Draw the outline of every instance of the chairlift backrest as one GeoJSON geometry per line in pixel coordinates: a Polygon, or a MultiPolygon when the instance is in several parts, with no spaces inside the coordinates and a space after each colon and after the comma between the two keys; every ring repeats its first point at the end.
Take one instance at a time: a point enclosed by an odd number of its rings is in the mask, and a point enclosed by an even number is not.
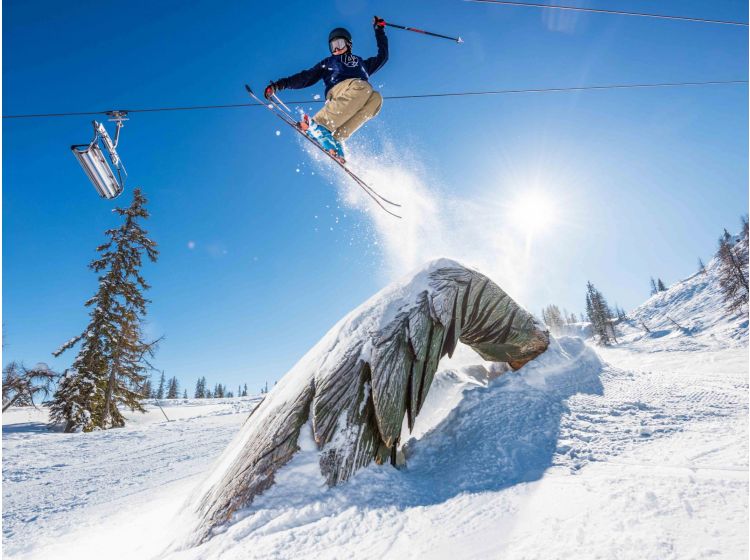
{"type": "Polygon", "coordinates": [[[119,135],[124,115],[123,113],[113,112],[114,119],[118,123],[114,143],[103,125],[93,120],[94,138],[89,144],[73,145],[71,149],[99,194],[102,198],[113,199],[120,195],[124,189],[124,182],[127,174],[123,164],[116,151],[119,140],[119,135]],[[108,151],[112,167],[107,162],[99,145],[99,140],[108,151]]]}

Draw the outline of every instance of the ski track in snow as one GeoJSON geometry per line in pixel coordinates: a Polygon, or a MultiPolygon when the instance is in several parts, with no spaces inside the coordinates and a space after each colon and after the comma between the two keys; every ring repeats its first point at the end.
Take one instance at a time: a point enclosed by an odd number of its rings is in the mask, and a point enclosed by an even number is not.
{"type": "Polygon", "coordinates": [[[620,344],[610,348],[593,347],[576,338],[559,338],[546,353],[520,370],[486,383],[486,364],[464,347],[442,364],[407,448],[407,469],[370,466],[339,487],[327,489],[318,471],[315,444],[302,438],[300,452],[278,474],[276,484],[236,517],[233,523],[200,547],[182,550],[171,547],[181,505],[258,401],[249,399],[165,408],[180,419],[167,423],[156,408],[124,429],[88,434],[55,434],[42,430],[43,412],[15,409],[3,421],[3,542],[7,558],[98,558],[106,541],[109,558],[232,559],[263,558],[518,558],[529,559],[572,558],[640,559],[746,558],[748,553],[748,371],[747,318],[726,318],[712,279],[694,276],[649,300],[630,314],[635,320],[619,325],[620,344]],[[653,332],[647,335],[637,322],[645,321],[653,332]]]}

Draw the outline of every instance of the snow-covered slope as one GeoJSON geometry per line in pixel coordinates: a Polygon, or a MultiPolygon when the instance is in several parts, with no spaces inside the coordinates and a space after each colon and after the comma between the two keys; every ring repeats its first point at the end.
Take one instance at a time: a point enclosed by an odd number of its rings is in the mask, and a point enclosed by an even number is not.
{"type": "MultiPolygon", "coordinates": [[[[150,502],[160,494],[162,488],[174,487],[204,471],[236,432],[246,416],[261,401],[258,396],[229,399],[160,400],[164,412],[152,401],[146,401],[147,414],[128,413],[126,428],[88,434],[52,432],[47,430],[48,414],[46,407],[14,407],[3,413],[3,539],[4,557],[12,557],[23,551],[58,541],[75,528],[88,527],[95,520],[109,517],[121,510],[131,512],[141,504],[150,502]]],[[[132,554],[134,542],[124,548],[132,554]]]]}
{"type": "Polygon", "coordinates": [[[667,291],[657,293],[627,315],[629,319],[617,329],[624,335],[621,341],[647,351],[669,350],[693,350],[727,348],[747,345],[748,331],[747,314],[740,315],[729,313],[723,299],[718,278],[718,261],[714,258],[709,263],[703,273],[697,273],[669,287],[667,291]]]}
{"type": "Polygon", "coordinates": [[[5,555],[10,558],[99,558],[105,542],[109,558],[233,559],[260,558],[556,558],[746,558],[748,553],[748,319],[725,314],[709,264],[709,274],[692,277],[651,298],[630,314],[634,322],[620,326],[619,344],[611,348],[591,347],[578,338],[560,338],[544,355],[513,374],[491,366],[464,347],[441,366],[407,448],[408,466],[403,470],[371,465],[342,486],[329,489],[320,476],[313,441],[302,438],[303,451],[279,472],[276,485],[256,500],[228,529],[199,547],[175,552],[167,549],[181,517],[175,515],[191,489],[243,422],[253,402],[238,403],[237,414],[210,415],[208,410],[168,424],[154,416],[121,430],[91,434],[48,433],[16,411],[4,418],[3,503],[5,555]],[[650,335],[639,326],[639,319],[648,324],[650,335]]]}

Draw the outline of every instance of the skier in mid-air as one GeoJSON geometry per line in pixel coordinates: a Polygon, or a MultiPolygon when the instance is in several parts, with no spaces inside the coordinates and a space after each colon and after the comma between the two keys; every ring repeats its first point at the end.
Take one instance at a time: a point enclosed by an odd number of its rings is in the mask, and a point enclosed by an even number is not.
{"type": "Polygon", "coordinates": [[[352,53],[352,36],[345,28],[334,28],[329,35],[329,47],[331,55],[309,69],[269,83],[263,94],[269,100],[278,90],[307,88],[322,79],[325,85],[326,102],[322,109],[310,119],[306,114],[299,124],[299,128],[315,140],[327,151],[343,163],[345,159],[342,143],[347,139],[367,121],[378,114],[382,105],[382,96],[372,88],[368,81],[369,77],[381,68],[388,59],[388,43],[384,28],[387,23],[375,15],[373,22],[378,51],[376,56],[364,59],[352,53]]]}

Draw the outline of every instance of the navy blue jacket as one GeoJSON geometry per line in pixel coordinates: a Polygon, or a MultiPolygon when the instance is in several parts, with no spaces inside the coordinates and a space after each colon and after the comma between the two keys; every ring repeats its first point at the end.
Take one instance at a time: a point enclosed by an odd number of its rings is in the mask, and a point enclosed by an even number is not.
{"type": "Polygon", "coordinates": [[[388,59],[388,41],[383,28],[379,26],[375,32],[378,50],[377,56],[365,59],[347,52],[341,55],[331,55],[309,69],[279,80],[275,83],[278,89],[302,89],[313,85],[322,79],[325,84],[326,95],[332,87],[343,80],[354,78],[367,81],[369,77],[381,68],[388,59]]]}

